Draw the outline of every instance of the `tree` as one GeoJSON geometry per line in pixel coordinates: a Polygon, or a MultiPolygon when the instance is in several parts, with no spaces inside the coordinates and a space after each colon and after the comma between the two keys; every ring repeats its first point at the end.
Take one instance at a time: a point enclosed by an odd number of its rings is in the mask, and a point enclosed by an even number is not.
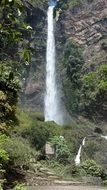
{"type": "Polygon", "coordinates": [[[20,82],[22,78],[25,74],[30,62],[30,51],[29,46],[27,41],[26,43],[23,36],[23,32],[26,31],[30,36],[31,27],[27,25],[24,21],[24,17],[25,13],[23,1],[19,0],[1,0],[0,5],[0,18],[1,22],[0,27],[0,96],[0,120],[1,124],[0,127],[0,131],[3,131],[3,128],[6,128],[6,125],[8,129],[9,128],[17,123],[16,112],[16,107],[18,99],[18,93],[20,89],[21,85],[20,82]]]}

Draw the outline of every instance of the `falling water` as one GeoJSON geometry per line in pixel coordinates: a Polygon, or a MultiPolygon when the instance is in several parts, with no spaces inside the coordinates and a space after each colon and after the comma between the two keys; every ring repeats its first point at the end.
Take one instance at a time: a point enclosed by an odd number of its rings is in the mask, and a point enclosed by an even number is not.
{"type": "Polygon", "coordinates": [[[76,156],[75,160],[75,164],[78,165],[80,164],[80,159],[82,147],[82,145],[80,145],[80,147],[76,156]]]}
{"type": "Polygon", "coordinates": [[[101,137],[105,139],[106,140],[107,140],[107,136],[105,136],[101,135],[101,137]]]}
{"type": "Polygon", "coordinates": [[[52,2],[48,9],[48,29],[47,44],[46,61],[46,86],[45,103],[45,121],[54,121],[58,124],[62,124],[62,118],[61,113],[59,107],[60,104],[56,82],[56,76],[55,59],[55,46],[54,29],[54,22],[53,15],[54,7],[53,3],[55,2],[52,2]]]}
{"type": "Polygon", "coordinates": [[[86,137],[85,137],[82,142],[82,146],[85,146],[85,143],[86,137]]]}
{"type": "Polygon", "coordinates": [[[86,137],[85,137],[82,142],[82,144],[81,144],[75,159],[75,164],[78,165],[80,164],[81,160],[80,161],[82,148],[85,144],[86,137]]]}

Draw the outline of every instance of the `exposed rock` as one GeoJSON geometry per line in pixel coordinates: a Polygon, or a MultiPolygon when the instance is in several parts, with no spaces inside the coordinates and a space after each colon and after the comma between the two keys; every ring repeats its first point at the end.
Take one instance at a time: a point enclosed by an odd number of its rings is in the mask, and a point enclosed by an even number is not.
{"type": "Polygon", "coordinates": [[[103,133],[102,129],[101,129],[97,127],[96,127],[94,131],[95,133],[102,134],[103,133]]]}
{"type": "Polygon", "coordinates": [[[43,111],[43,107],[44,89],[44,80],[45,76],[44,67],[45,60],[46,44],[46,11],[47,5],[44,1],[44,3],[38,7],[37,4],[39,3],[32,1],[32,3],[31,4],[30,0],[29,1],[25,1],[26,13],[27,13],[26,18],[26,22],[33,28],[32,39],[28,39],[30,43],[30,46],[33,52],[33,53],[31,57],[31,61],[29,75],[26,79],[26,85],[25,85],[23,90],[22,99],[23,109],[25,109],[35,111],[43,111]],[[46,7],[44,5],[45,3],[46,7]]]}
{"type": "MultiPolygon", "coordinates": [[[[68,39],[72,39],[84,47],[83,57],[87,68],[86,72],[93,70],[101,64],[107,63],[106,49],[107,43],[107,0],[94,0],[92,1],[86,1],[83,5],[79,5],[69,9],[61,11],[60,12],[59,20],[57,21],[55,31],[56,38],[57,58],[62,55],[63,48],[65,44],[68,39]]],[[[44,0],[43,6],[35,7],[35,4],[28,4],[27,9],[27,20],[32,27],[35,28],[35,33],[30,43],[32,48],[34,49],[35,53],[33,53],[32,62],[30,70],[29,76],[26,80],[26,85],[23,98],[23,107],[25,104],[25,108],[34,111],[39,111],[43,112],[44,102],[45,80],[45,62],[46,46],[47,24],[46,19],[47,5],[44,0]]],[[[63,100],[63,92],[61,97],[63,100]]]]}
{"type": "MultiPolygon", "coordinates": [[[[69,43],[71,38],[72,42],[76,42],[80,45],[83,50],[83,54],[81,53],[83,57],[84,61],[83,70],[84,75],[90,73],[88,72],[96,71],[99,67],[100,66],[107,63],[106,49],[107,39],[107,1],[103,0],[99,1],[100,0],[94,0],[89,3],[89,1],[85,1],[82,5],[79,5],[62,12],[60,16],[59,22],[57,22],[57,35],[56,34],[57,49],[60,53],[59,52],[60,58],[63,51],[63,56],[64,54],[64,50],[66,49],[66,45],[69,43]],[[60,34],[58,31],[61,31],[60,34]]],[[[69,93],[69,90],[70,82],[72,83],[72,80],[70,81],[68,86],[66,81],[67,77],[67,73],[72,74],[67,70],[73,70],[71,64],[71,69],[68,65],[66,72],[62,73],[61,74],[64,90],[63,89],[64,94],[63,98],[67,108],[68,109],[70,110],[70,105],[72,108],[73,102],[73,94],[72,89],[69,93]],[[72,95],[70,97],[70,93],[71,91],[72,95]],[[72,105],[69,104],[71,103],[72,105]]],[[[107,101],[104,101],[98,109],[99,110],[97,116],[96,115],[96,120],[106,120],[106,115],[107,101]]],[[[82,113],[83,108],[81,103],[80,102],[80,106],[81,107],[77,106],[77,114],[79,111],[82,113]]],[[[94,99],[94,93],[95,91],[93,89],[92,99],[94,99]]],[[[87,116],[91,115],[89,112],[87,116]]],[[[97,112],[97,109],[93,112],[97,112]]],[[[64,64],[63,62],[63,66],[64,68],[64,64]]],[[[82,74],[81,72],[81,76],[82,78],[82,74]]],[[[80,95],[82,95],[81,93],[80,91],[80,95]]],[[[68,78],[70,79],[69,75],[68,78]]],[[[79,87],[78,85],[77,90],[79,87]]],[[[63,68],[60,69],[63,70],[63,68]]],[[[87,100],[89,100],[88,97],[87,100]]],[[[72,56],[72,51],[71,54],[72,56]]],[[[67,63],[67,58],[66,61],[67,63]]],[[[76,98],[75,101],[76,103],[76,98]]],[[[101,100],[99,103],[100,104],[101,100]]],[[[91,112],[92,114],[92,109],[91,112]]]]}
{"type": "Polygon", "coordinates": [[[60,27],[61,31],[63,28],[63,36],[67,38],[71,38],[71,37],[81,44],[88,44],[89,42],[92,44],[96,42],[101,38],[104,33],[106,34],[107,30],[106,24],[107,14],[107,1],[103,0],[98,1],[100,0],[95,1],[95,0],[90,3],[91,4],[86,3],[83,6],[71,9],[68,10],[64,12],[62,12],[59,22],[60,27]],[[92,40],[96,39],[95,40],[95,41],[92,40]],[[76,12],[75,11],[76,8],[76,12]]]}

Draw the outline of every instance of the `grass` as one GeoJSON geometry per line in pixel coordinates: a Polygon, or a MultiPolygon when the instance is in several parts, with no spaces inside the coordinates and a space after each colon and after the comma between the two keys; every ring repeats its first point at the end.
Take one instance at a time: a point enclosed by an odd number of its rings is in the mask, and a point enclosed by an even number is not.
{"type": "Polygon", "coordinates": [[[50,170],[57,176],[61,179],[64,180],[70,180],[75,181],[80,180],[80,175],[79,177],[78,172],[74,175],[72,174],[73,170],[75,170],[77,169],[72,167],[75,167],[74,164],[70,164],[72,163],[68,164],[64,165],[65,164],[60,164],[55,160],[44,160],[46,161],[41,161],[42,166],[49,169],[50,170]]]}
{"type": "Polygon", "coordinates": [[[18,109],[17,116],[17,117],[19,121],[19,126],[18,126],[14,129],[17,133],[21,133],[24,129],[26,129],[30,127],[32,123],[32,119],[29,114],[29,113],[19,110],[18,109]]]}

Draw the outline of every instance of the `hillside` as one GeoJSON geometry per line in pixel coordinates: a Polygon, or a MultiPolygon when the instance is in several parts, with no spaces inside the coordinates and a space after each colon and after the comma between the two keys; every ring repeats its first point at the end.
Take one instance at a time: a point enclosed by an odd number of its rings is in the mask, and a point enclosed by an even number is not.
{"type": "Polygon", "coordinates": [[[0,3],[0,189],[26,190],[26,187],[35,186],[58,185],[72,185],[78,185],[77,189],[82,185],[107,186],[107,92],[107,0],[59,0],[56,4],[56,0],[49,1],[45,0],[2,0],[0,3]],[[51,113],[54,115],[54,119],[46,119],[44,112],[45,99],[47,94],[48,113],[47,116],[51,113]],[[55,120],[56,114],[58,119],[61,117],[62,123],[59,123],[55,120]],[[47,74],[49,80],[46,84],[47,74]],[[48,23],[47,20],[47,9],[48,11],[48,23]],[[47,91],[48,86],[51,91],[47,91]]]}

